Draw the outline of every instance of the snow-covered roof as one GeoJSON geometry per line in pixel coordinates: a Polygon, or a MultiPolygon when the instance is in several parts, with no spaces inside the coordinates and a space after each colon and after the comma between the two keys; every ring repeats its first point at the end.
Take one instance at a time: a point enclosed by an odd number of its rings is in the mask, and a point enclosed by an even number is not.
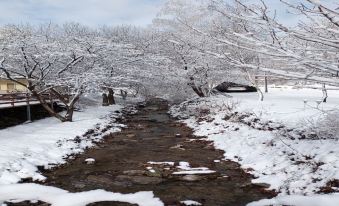
{"type": "MultiPolygon", "coordinates": [[[[0,80],[7,79],[8,79],[5,74],[1,74],[0,72],[0,80]]],[[[27,79],[19,76],[15,76],[15,75],[11,77],[14,79],[27,79]]]]}
{"type": "MultiPolygon", "coordinates": [[[[6,72],[0,71],[0,79],[8,79],[5,73],[6,72]]],[[[24,77],[17,75],[11,75],[12,78],[17,79],[26,79],[24,77]]]]}

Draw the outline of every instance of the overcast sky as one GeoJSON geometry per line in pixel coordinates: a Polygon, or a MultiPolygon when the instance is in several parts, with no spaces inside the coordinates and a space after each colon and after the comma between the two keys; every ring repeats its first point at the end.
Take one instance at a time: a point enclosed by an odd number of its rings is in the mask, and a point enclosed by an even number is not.
{"type": "MultiPolygon", "coordinates": [[[[107,25],[112,25],[129,24],[143,26],[150,24],[165,0],[0,0],[0,24],[19,23],[32,23],[34,24],[48,22],[60,23],[69,22],[78,22],[86,25],[93,26],[106,24],[107,25]]],[[[287,8],[281,4],[279,0],[265,0],[272,9],[277,11],[281,20],[285,23],[294,24],[298,19],[287,14],[287,8]]],[[[259,1],[257,0],[246,0],[250,2],[259,1]]],[[[339,0],[323,0],[326,2],[339,0]]],[[[300,0],[288,0],[294,2],[300,0]]]]}
{"type": "Polygon", "coordinates": [[[150,23],[157,13],[164,0],[0,0],[0,24],[17,23],[34,23],[51,22],[60,23],[73,21],[74,22],[79,22],[90,26],[107,24],[106,25],[128,24],[141,25],[146,25],[150,23]]]}

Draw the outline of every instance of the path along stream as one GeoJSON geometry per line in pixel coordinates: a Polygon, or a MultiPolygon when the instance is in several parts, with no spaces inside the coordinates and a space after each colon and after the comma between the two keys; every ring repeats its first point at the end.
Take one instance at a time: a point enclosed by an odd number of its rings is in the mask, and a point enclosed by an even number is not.
{"type": "MultiPolygon", "coordinates": [[[[132,193],[140,191],[151,191],[167,205],[180,205],[180,201],[193,200],[208,206],[241,206],[253,201],[272,196],[264,188],[250,183],[251,176],[243,172],[236,163],[222,160],[223,152],[214,148],[211,142],[207,142],[193,136],[191,130],[182,124],[169,117],[167,102],[155,100],[140,109],[136,115],[126,115],[126,123],[128,127],[121,132],[107,137],[94,148],[90,149],[67,164],[43,174],[48,177],[45,184],[76,192],[98,189],[104,189],[108,191],[126,193],[132,193]],[[198,168],[198,173],[206,173],[200,171],[207,171],[206,174],[185,174],[189,163],[190,168],[198,168]],[[92,158],[96,160],[94,164],[86,164],[85,159],[92,158]],[[160,162],[175,162],[165,164],[160,162]],[[216,171],[210,173],[209,170],[216,171]],[[179,172],[179,174],[172,173],[179,172]]],[[[130,204],[113,202],[99,202],[91,205],[105,206],[110,205],[121,206],[130,204]]]]}

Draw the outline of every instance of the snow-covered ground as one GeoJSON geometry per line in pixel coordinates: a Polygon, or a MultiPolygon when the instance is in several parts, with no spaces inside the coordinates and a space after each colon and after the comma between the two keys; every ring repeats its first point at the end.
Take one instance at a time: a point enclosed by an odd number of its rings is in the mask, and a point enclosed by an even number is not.
{"type": "Polygon", "coordinates": [[[108,192],[103,190],[97,190],[75,193],[71,193],[65,190],[53,187],[34,184],[12,184],[10,185],[0,185],[0,204],[5,201],[10,200],[13,202],[19,202],[27,200],[34,202],[39,200],[44,202],[49,203],[53,206],[85,206],[91,203],[106,201],[113,201],[124,202],[132,204],[137,204],[140,206],[162,206],[164,205],[159,198],[155,198],[153,192],[139,192],[132,194],[125,194],[108,192]]]}
{"type": "Polygon", "coordinates": [[[335,90],[328,90],[328,96],[327,103],[320,103],[322,99],[322,91],[318,89],[294,89],[289,86],[282,86],[280,87],[273,87],[269,88],[269,93],[264,94],[264,101],[258,101],[258,95],[255,93],[236,93],[232,94],[234,101],[239,103],[236,110],[242,112],[254,112],[260,119],[269,120],[276,122],[283,122],[285,125],[294,127],[296,126],[300,127],[311,118],[316,119],[324,115],[322,110],[331,111],[339,108],[339,91],[335,90]]]}
{"type": "MultiPolygon", "coordinates": [[[[284,88],[271,88],[264,101],[260,102],[256,93],[232,94],[234,98],[230,99],[223,96],[212,97],[197,101],[193,100],[183,103],[179,106],[172,107],[171,112],[173,116],[184,118],[184,122],[194,130],[196,136],[205,136],[208,140],[212,140],[217,148],[225,151],[225,159],[229,159],[240,163],[244,169],[255,176],[253,183],[265,183],[270,185],[269,189],[280,192],[279,197],[284,199],[277,199],[265,202],[263,201],[252,205],[288,204],[293,205],[305,205],[293,201],[297,199],[303,200],[300,196],[286,197],[286,195],[313,195],[319,192],[330,181],[339,179],[339,137],[330,139],[319,139],[301,138],[299,131],[306,131],[308,126],[305,121],[311,118],[315,121],[321,119],[326,113],[335,109],[339,106],[339,91],[329,91],[328,103],[322,103],[318,105],[317,101],[321,99],[323,92],[311,89],[296,90],[289,87],[284,88]],[[227,108],[231,108],[230,112],[227,108]]],[[[338,195],[319,197],[308,200],[327,200],[338,203],[338,195]]],[[[319,201],[315,201],[312,205],[329,205],[319,201]]],[[[332,192],[339,192],[339,188],[331,187],[332,192]]]]}
{"type": "MultiPolygon", "coordinates": [[[[100,190],[87,191],[76,193],[72,193],[65,190],[54,187],[35,184],[17,184],[21,179],[30,178],[34,180],[44,181],[45,177],[40,174],[38,170],[38,166],[48,168],[65,163],[70,156],[74,154],[83,152],[88,147],[94,146],[95,142],[99,141],[107,134],[120,131],[124,125],[116,123],[116,118],[121,117],[122,106],[114,105],[115,106],[103,107],[93,106],[88,108],[81,112],[75,112],[73,122],[60,123],[56,118],[48,118],[31,123],[0,130],[0,205],[5,205],[4,202],[14,202],[29,201],[34,202],[41,201],[49,203],[53,206],[84,206],[93,202],[112,201],[124,202],[144,206],[164,206],[163,202],[158,198],[154,197],[153,191],[143,191],[131,194],[126,194],[116,193],[100,190]]],[[[96,160],[90,158],[85,161],[90,164],[96,160]]]]}
{"type": "Polygon", "coordinates": [[[115,113],[115,111],[120,111],[123,107],[116,105],[108,107],[90,107],[81,112],[75,112],[73,122],[62,123],[55,118],[48,118],[36,121],[32,123],[20,125],[0,130],[0,185],[17,183],[24,178],[33,178],[33,180],[44,180],[45,178],[38,172],[38,166],[42,166],[46,168],[50,168],[54,165],[65,163],[68,156],[74,154],[82,152],[86,148],[93,146],[93,142],[100,140],[106,134],[119,131],[123,125],[114,123],[114,117],[120,116],[120,113],[115,113]],[[93,131],[85,135],[89,130],[93,131]],[[108,124],[111,128],[107,129],[108,124]]]}
{"type": "Polygon", "coordinates": [[[308,195],[310,196],[297,195],[279,196],[275,198],[262,200],[248,204],[247,206],[268,206],[275,205],[273,206],[279,205],[279,206],[283,205],[298,206],[338,206],[339,200],[339,194],[337,193],[332,193],[334,194],[320,195],[308,195]]]}

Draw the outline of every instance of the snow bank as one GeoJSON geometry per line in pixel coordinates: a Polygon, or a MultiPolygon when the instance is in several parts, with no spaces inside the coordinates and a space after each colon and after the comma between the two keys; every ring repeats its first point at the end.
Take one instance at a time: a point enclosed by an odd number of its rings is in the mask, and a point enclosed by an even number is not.
{"type": "Polygon", "coordinates": [[[62,164],[66,162],[65,158],[72,154],[83,152],[88,147],[93,146],[93,142],[98,141],[106,134],[119,131],[123,125],[114,123],[114,119],[121,115],[114,112],[122,109],[121,106],[116,105],[109,107],[92,107],[87,109],[82,112],[75,112],[73,122],[62,123],[54,118],[48,118],[31,123],[0,130],[0,185],[5,184],[10,184],[19,182],[22,178],[33,178],[33,180],[44,180],[45,178],[38,171],[37,166],[42,166],[48,168],[58,164],[62,164]],[[91,128],[91,132],[87,131],[91,128]]]}
{"type": "Polygon", "coordinates": [[[339,91],[333,90],[328,90],[328,96],[327,103],[318,104],[322,99],[322,91],[314,89],[294,89],[289,86],[274,88],[269,88],[269,93],[265,94],[264,102],[258,101],[258,95],[255,93],[236,93],[232,94],[234,101],[240,102],[236,110],[237,112],[254,112],[260,119],[283,123],[287,126],[295,127],[296,126],[302,127],[305,121],[312,119],[316,119],[324,115],[323,111],[330,111],[335,109],[339,109],[339,91]]]}
{"type": "MultiPolygon", "coordinates": [[[[184,121],[189,127],[193,128],[196,136],[204,136],[209,140],[213,141],[216,148],[225,151],[225,159],[229,159],[240,163],[243,169],[255,176],[253,183],[266,183],[270,185],[269,189],[275,190],[284,195],[288,194],[303,195],[311,195],[320,191],[328,182],[339,178],[339,139],[306,139],[292,138],[288,136],[282,136],[279,130],[261,129],[259,122],[255,128],[231,118],[229,114],[252,112],[256,118],[263,121],[270,121],[277,122],[277,125],[283,124],[292,127],[299,127],[299,123],[306,118],[319,116],[323,113],[313,103],[321,97],[321,93],[311,89],[299,90],[278,88],[280,89],[271,89],[264,102],[259,102],[256,94],[235,94],[231,104],[226,97],[220,96],[202,99],[198,101],[193,100],[171,108],[171,115],[178,117],[187,117],[184,121]],[[232,112],[226,111],[228,107],[234,108],[232,112]],[[307,97],[308,102],[304,109],[304,101],[307,97]],[[238,107],[234,107],[233,103],[239,101],[238,107]],[[195,114],[187,118],[189,115],[195,114]]],[[[323,110],[333,110],[339,105],[339,91],[330,91],[328,103],[319,105],[323,110]]],[[[332,187],[332,191],[339,191],[338,187],[332,187]]]]}
{"type": "Polygon", "coordinates": [[[325,186],[328,181],[335,179],[339,179],[339,146],[338,140],[293,140],[276,135],[274,132],[266,131],[259,131],[250,127],[236,123],[224,121],[222,114],[216,116],[212,122],[202,122],[198,125],[193,119],[185,122],[195,130],[195,135],[209,137],[206,139],[214,141],[216,148],[225,151],[224,158],[239,162],[243,168],[251,173],[257,178],[252,181],[255,183],[266,183],[270,184],[270,188],[283,193],[302,194],[311,194],[320,190],[321,187],[325,186]]]}
{"type": "Polygon", "coordinates": [[[84,206],[91,203],[106,201],[113,201],[124,202],[132,204],[137,204],[140,206],[162,206],[164,205],[159,198],[155,198],[153,192],[139,192],[132,194],[125,194],[108,192],[103,190],[97,190],[75,193],[71,193],[65,190],[53,187],[48,186],[44,186],[36,184],[13,184],[11,185],[0,185],[0,204],[6,201],[16,202],[29,201],[37,201],[39,200],[44,202],[49,203],[53,206],[84,206]]]}
{"type": "Polygon", "coordinates": [[[278,206],[282,205],[299,206],[338,206],[339,200],[339,193],[334,193],[336,194],[323,195],[303,196],[299,195],[283,196],[271,199],[268,199],[262,200],[248,204],[247,206],[265,206],[269,205],[278,206]]]}

